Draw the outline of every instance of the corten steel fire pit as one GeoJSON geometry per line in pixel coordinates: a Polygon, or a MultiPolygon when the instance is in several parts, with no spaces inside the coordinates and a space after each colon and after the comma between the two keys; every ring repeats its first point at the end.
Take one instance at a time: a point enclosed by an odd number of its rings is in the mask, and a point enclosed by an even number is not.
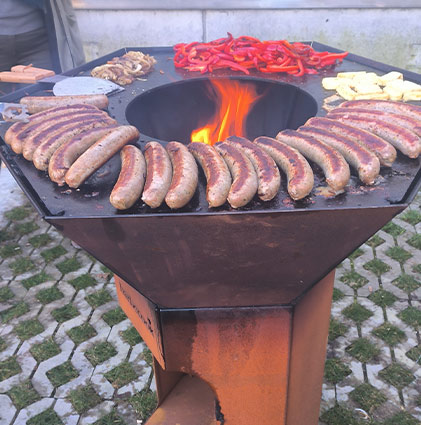
{"type": "MultiPolygon", "coordinates": [[[[201,174],[197,193],[186,207],[174,212],[165,206],[152,210],[138,201],[129,211],[117,212],[109,203],[108,198],[119,171],[118,155],[108,162],[77,191],[60,188],[21,157],[16,155],[2,141],[0,153],[13,175],[43,218],[115,272],[120,304],[142,336],[154,355],[159,407],[147,424],[213,425],[220,424],[317,425],[335,266],[409,204],[416,194],[421,182],[421,161],[408,159],[400,154],[392,169],[382,169],[380,183],[370,188],[361,186],[354,174],[346,193],[330,199],[315,194],[301,202],[292,202],[286,193],[284,177],[280,193],[270,202],[253,201],[244,208],[235,211],[227,206],[209,210],[205,197],[205,177],[201,174]]],[[[110,114],[122,124],[129,122],[141,130],[140,147],[150,140],[189,142],[190,132],[214,112],[215,106],[206,96],[207,78],[214,77],[239,80],[241,84],[252,84],[262,96],[251,111],[247,123],[248,138],[263,135],[274,136],[282,128],[297,128],[313,115],[325,115],[321,107],[326,93],[321,86],[321,77],[335,75],[340,71],[363,70],[385,73],[395,68],[352,55],[334,69],[300,78],[283,75],[262,75],[257,72],[247,77],[226,70],[200,77],[173,69],[171,48],[130,48],[154,55],[158,62],[153,73],[110,98],[110,114]]],[[[39,83],[1,99],[14,102],[25,94],[39,95],[52,86],[39,83]]],[[[68,75],[86,74],[95,66],[126,51],[122,49],[72,71],[68,75]]],[[[420,75],[402,71],[406,79],[421,83],[420,75]]],[[[322,180],[322,173],[315,169],[316,188],[322,180]]],[[[335,50],[313,42],[315,50],[335,50]]]]}

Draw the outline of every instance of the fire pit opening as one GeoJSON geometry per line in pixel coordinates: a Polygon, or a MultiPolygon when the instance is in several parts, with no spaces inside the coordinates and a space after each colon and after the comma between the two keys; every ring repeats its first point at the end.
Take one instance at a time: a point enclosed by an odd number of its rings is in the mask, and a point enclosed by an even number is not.
{"type": "Polygon", "coordinates": [[[137,127],[141,133],[154,139],[165,141],[175,140],[186,144],[192,141],[207,141],[198,139],[193,134],[210,123],[219,123],[210,144],[224,139],[223,134],[247,137],[251,139],[263,135],[273,137],[280,131],[287,128],[296,129],[317,113],[317,104],[315,99],[305,91],[291,84],[246,77],[236,78],[221,78],[215,79],[201,78],[173,83],[152,89],[138,96],[130,102],[126,110],[126,117],[129,123],[137,127]],[[232,128],[222,132],[219,126],[231,119],[232,128]]]}

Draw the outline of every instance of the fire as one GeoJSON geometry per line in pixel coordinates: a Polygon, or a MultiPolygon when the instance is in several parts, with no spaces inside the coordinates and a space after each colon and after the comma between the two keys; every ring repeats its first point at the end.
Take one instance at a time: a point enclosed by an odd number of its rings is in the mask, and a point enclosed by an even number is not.
{"type": "Polygon", "coordinates": [[[246,137],[246,121],[247,115],[254,104],[260,97],[257,93],[253,84],[242,84],[238,81],[214,79],[210,81],[211,85],[211,89],[208,95],[215,101],[216,107],[216,113],[205,125],[191,132],[191,141],[205,143],[213,145],[216,142],[225,140],[229,136],[238,136],[246,137]]]}

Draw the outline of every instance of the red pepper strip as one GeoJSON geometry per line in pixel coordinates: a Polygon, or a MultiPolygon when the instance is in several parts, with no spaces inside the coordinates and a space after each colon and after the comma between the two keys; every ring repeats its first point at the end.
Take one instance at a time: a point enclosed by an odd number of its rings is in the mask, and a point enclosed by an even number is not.
{"type": "Polygon", "coordinates": [[[265,66],[267,67],[262,67],[258,70],[267,73],[285,72],[289,72],[293,71],[298,70],[298,66],[294,65],[295,66],[286,66],[270,65],[265,66]]]}
{"type": "Polygon", "coordinates": [[[295,75],[299,76],[303,76],[305,71],[302,61],[299,58],[297,61],[299,69],[299,72],[295,75]]]}
{"type": "Polygon", "coordinates": [[[231,68],[232,69],[234,69],[242,71],[246,74],[250,74],[249,73],[248,69],[232,61],[224,60],[220,60],[218,63],[218,64],[227,66],[231,68]]]}

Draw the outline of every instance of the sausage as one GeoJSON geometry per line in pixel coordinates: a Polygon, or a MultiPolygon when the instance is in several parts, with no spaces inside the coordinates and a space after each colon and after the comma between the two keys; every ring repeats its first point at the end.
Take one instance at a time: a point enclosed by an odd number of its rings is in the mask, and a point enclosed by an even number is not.
{"type": "Polygon", "coordinates": [[[164,147],[159,142],[149,142],[145,147],[144,155],[146,160],[147,168],[146,182],[142,196],[142,200],[149,206],[152,208],[157,208],[162,204],[171,184],[172,174],[172,168],[170,159],[164,147]]]}
{"type": "Polygon", "coordinates": [[[258,188],[258,181],[256,173],[252,164],[246,155],[238,148],[225,142],[217,142],[214,146],[218,153],[223,157],[229,168],[233,181],[227,199],[232,208],[238,208],[243,206],[250,202],[256,193],[258,188]]]}
{"type": "Polygon", "coordinates": [[[314,184],[314,176],[311,168],[307,161],[299,152],[299,151],[278,140],[268,137],[261,136],[255,139],[253,142],[263,149],[273,158],[276,163],[286,174],[288,182],[287,190],[292,199],[299,200],[310,194],[314,184]]]}
{"type": "Polygon", "coordinates": [[[83,133],[77,137],[73,138],[58,148],[53,154],[49,162],[48,171],[50,179],[54,182],[61,186],[65,184],[65,175],[67,171],[76,159],[99,139],[109,133],[115,126],[107,126],[109,127],[95,128],[83,133]]]}
{"type": "Polygon", "coordinates": [[[132,145],[126,145],[120,150],[121,164],[121,170],[117,181],[110,195],[110,202],[116,209],[123,210],[130,208],[139,198],[144,186],[146,173],[146,163],[142,152],[136,147],[132,145]]]}
{"type": "Polygon", "coordinates": [[[36,124],[48,119],[58,117],[65,114],[70,114],[77,111],[86,110],[94,111],[99,109],[92,105],[82,105],[78,104],[70,107],[64,106],[54,108],[37,113],[29,117],[27,123],[19,122],[15,123],[9,127],[5,134],[4,141],[11,146],[13,138],[17,136],[20,132],[31,127],[34,124],[36,124]]]}
{"type": "Polygon", "coordinates": [[[106,95],[102,94],[96,94],[94,95],[83,95],[61,96],[27,96],[20,99],[20,103],[26,106],[29,114],[33,114],[52,108],[59,106],[69,106],[77,104],[86,104],[93,105],[100,109],[106,109],[108,106],[108,99],[106,95]]]}
{"type": "Polygon", "coordinates": [[[139,132],[134,126],[118,126],[100,139],[83,153],[72,165],[67,172],[65,176],[65,180],[69,187],[73,188],[77,188],[92,174],[105,163],[117,152],[125,145],[139,137],[139,132]]]}
{"type": "Polygon", "coordinates": [[[226,201],[231,187],[231,175],[225,162],[213,147],[207,144],[198,142],[193,142],[188,145],[188,149],[199,163],[203,169],[207,180],[206,197],[210,208],[222,206],[226,201]]]}
{"type": "Polygon", "coordinates": [[[327,116],[328,118],[330,114],[339,114],[343,115],[348,114],[355,114],[361,117],[368,118],[375,118],[384,121],[399,125],[412,131],[420,137],[421,137],[421,121],[418,120],[406,115],[398,114],[374,109],[364,108],[343,108],[339,107],[330,111],[330,112],[327,116]]]}
{"type": "Polygon", "coordinates": [[[344,102],[338,106],[340,107],[353,108],[366,108],[384,111],[393,113],[398,114],[406,115],[411,117],[421,122],[421,106],[414,105],[401,102],[397,101],[379,100],[369,100],[365,99],[363,100],[356,100],[344,102]]]}
{"type": "Polygon", "coordinates": [[[377,136],[370,132],[348,125],[342,123],[338,121],[327,118],[313,117],[308,120],[305,125],[324,129],[346,137],[356,141],[364,145],[376,154],[379,159],[381,165],[387,166],[391,166],[396,158],[396,150],[392,145],[380,137],[377,136]]]}
{"type": "Polygon", "coordinates": [[[275,197],[279,190],[281,181],[280,174],[275,162],[269,154],[268,154],[261,148],[247,139],[242,137],[234,136],[230,136],[224,141],[241,149],[246,154],[253,165],[257,175],[258,181],[258,188],[257,193],[260,199],[264,201],[269,201],[275,197]]]}
{"type": "Polygon", "coordinates": [[[91,119],[74,124],[65,128],[60,132],[46,138],[36,149],[33,154],[32,160],[36,168],[40,170],[47,170],[50,159],[54,152],[63,144],[70,140],[75,136],[94,128],[105,127],[116,124],[116,121],[108,117],[104,118],[98,119],[91,119]]]}
{"type": "Polygon", "coordinates": [[[323,129],[307,126],[298,129],[299,132],[313,137],[317,140],[321,141],[329,145],[333,148],[338,150],[348,162],[350,164],[357,169],[360,181],[368,185],[373,184],[380,171],[380,163],[376,155],[363,145],[353,140],[323,129]]]}
{"type": "Polygon", "coordinates": [[[166,144],[166,149],[171,161],[173,172],[171,184],[165,198],[165,202],[170,208],[175,209],[183,207],[190,201],[194,194],[198,184],[198,168],[194,158],[186,146],[178,142],[173,141],[166,144]]]}
{"type": "Polygon", "coordinates": [[[279,140],[293,147],[302,153],[305,157],[318,164],[322,169],[325,175],[327,184],[335,191],[341,191],[349,181],[350,175],[349,165],[338,151],[325,143],[305,134],[299,133],[294,130],[283,130],[275,137],[279,140]]]}
{"type": "Polygon", "coordinates": [[[329,118],[334,119],[345,124],[353,126],[370,132],[384,139],[404,154],[411,158],[417,158],[421,151],[421,140],[415,133],[401,126],[387,122],[374,118],[369,118],[361,117],[357,114],[350,114],[343,115],[341,114],[329,114],[329,118]]]}
{"type": "Polygon", "coordinates": [[[92,113],[88,113],[72,114],[72,116],[68,116],[42,123],[37,128],[32,130],[30,134],[23,141],[23,147],[22,151],[24,158],[31,162],[33,154],[38,146],[47,138],[51,137],[59,133],[63,130],[78,123],[94,119],[98,119],[109,118],[108,115],[100,111],[92,113]]]}

